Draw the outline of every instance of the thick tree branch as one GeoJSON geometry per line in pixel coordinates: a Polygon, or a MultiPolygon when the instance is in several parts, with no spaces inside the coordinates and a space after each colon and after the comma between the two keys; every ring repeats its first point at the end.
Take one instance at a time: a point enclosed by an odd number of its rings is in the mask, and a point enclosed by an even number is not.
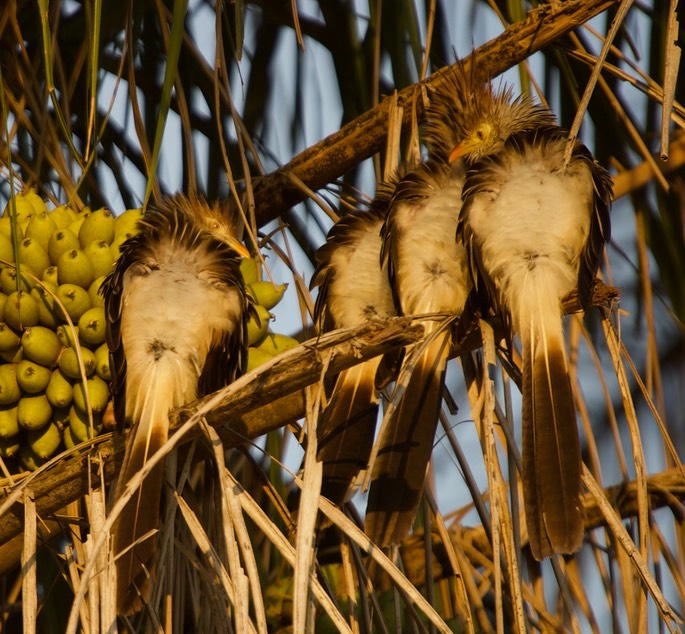
{"type": "MultiPolygon", "coordinates": [[[[262,226],[282,214],[289,208],[305,199],[306,195],[296,182],[303,182],[312,190],[320,189],[348,172],[362,161],[372,156],[383,148],[386,140],[390,101],[385,100],[344,127],[301,153],[280,169],[255,181],[254,194],[258,226],[262,226]]],[[[618,2],[618,0],[565,0],[564,2],[545,4],[529,13],[527,19],[512,25],[501,35],[482,46],[464,61],[467,71],[475,56],[480,70],[485,76],[495,77],[556,40],[618,2]]],[[[450,67],[438,71],[419,84],[407,87],[398,93],[397,105],[403,108],[403,125],[405,130],[414,112],[420,122],[423,118],[422,89],[441,89],[450,67]]]]}
{"type": "MultiPolygon", "coordinates": [[[[417,341],[422,337],[423,328],[406,317],[399,317],[386,322],[374,321],[355,328],[335,331],[311,340],[267,363],[241,378],[220,392],[223,396],[222,402],[207,415],[208,422],[218,428],[227,448],[238,445],[281,427],[303,415],[304,407],[301,389],[320,380],[325,359],[328,359],[328,372],[337,373],[362,361],[417,341]]],[[[107,434],[79,446],[79,451],[55,457],[48,467],[23,479],[12,488],[6,481],[0,499],[0,546],[22,531],[23,511],[20,492],[27,486],[32,489],[38,514],[45,519],[68,504],[83,497],[91,487],[110,482],[114,477],[124,454],[124,438],[107,434]]],[[[185,419],[216,396],[211,395],[176,412],[176,419],[185,419]]],[[[197,428],[182,441],[187,442],[200,433],[197,428]]]]}

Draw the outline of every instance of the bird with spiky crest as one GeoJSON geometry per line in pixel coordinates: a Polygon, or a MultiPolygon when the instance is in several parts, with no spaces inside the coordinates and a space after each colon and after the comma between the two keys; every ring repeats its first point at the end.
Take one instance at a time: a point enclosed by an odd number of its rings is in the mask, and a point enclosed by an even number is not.
{"type": "Polygon", "coordinates": [[[510,332],[519,336],[522,350],[522,474],[524,505],[531,553],[538,560],[556,553],[574,553],[581,547],[584,531],[581,497],[581,453],[562,325],[562,299],[577,288],[583,308],[590,307],[593,284],[610,231],[611,179],[584,145],[576,141],[567,164],[565,157],[569,134],[558,126],[551,112],[528,97],[514,98],[511,89],[493,91],[488,82],[468,81],[462,76],[461,94],[469,95],[455,119],[461,140],[454,146],[449,159],[468,165],[458,235],[468,250],[475,283],[474,291],[483,301],[483,315],[493,308],[510,332]]]}
{"type": "MultiPolygon", "coordinates": [[[[249,304],[239,267],[239,254],[246,255],[245,249],[238,240],[241,224],[237,216],[219,203],[209,204],[200,197],[176,195],[148,208],[139,224],[139,233],[123,243],[118,261],[102,286],[108,323],[107,334],[113,374],[112,389],[117,423],[122,430],[127,420],[133,424],[115,491],[115,500],[123,496],[129,482],[167,441],[169,432],[169,411],[227,385],[243,372],[246,366],[247,340],[246,327],[249,304]]],[[[157,531],[165,468],[161,461],[150,472],[125,506],[113,525],[113,543],[117,572],[117,608],[120,614],[134,614],[149,600],[157,555],[157,531]]]]}
{"type": "MultiPolygon", "coordinates": [[[[466,251],[454,238],[460,210],[465,171],[460,161],[449,162],[449,153],[458,139],[453,123],[452,111],[457,108],[460,95],[452,90],[452,80],[448,78],[446,86],[432,95],[424,128],[429,158],[399,180],[390,203],[383,231],[382,258],[387,267],[398,313],[405,315],[423,315],[431,313],[447,313],[456,317],[462,312],[470,287],[466,251]]],[[[407,535],[413,522],[425,481],[439,418],[452,335],[451,327],[432,319],[421,320],[426,339],[406,349],[398,380],[405,383],[404,392],[386,418],[378,440],[378,450],[371,474],[365,529],[373,541],[383,546],[397,542],[407,535]]]]}

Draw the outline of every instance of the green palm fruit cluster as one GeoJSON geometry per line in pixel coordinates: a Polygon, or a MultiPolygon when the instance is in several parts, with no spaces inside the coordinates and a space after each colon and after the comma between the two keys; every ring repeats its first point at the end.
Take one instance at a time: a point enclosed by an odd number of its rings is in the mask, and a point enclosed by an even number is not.
{"type": "MultiPolygon", "coordinates": [[[[142,210],[131,209],[115,217],[106,209],[76,211],[65,205],[48,211],[45,202],[31,189],[15,196],[6,206],[0,220],[0,456],[12,471],[34,470],[65,448],[69,449],[95,436],[114,422],[111,413],[109,351],[105,341],[106,319],[100,286],[119,256],[122,243],[136,233],[142,210]]],[[[297,345],[297,340],[270,331],[271,309],[282,300],[287,287],[261,279],[258,259],[243,259],[241,269],[247,289],[256,306],[248,325],[248,370],[258,366],[281,352],[297,345]]]]}
{"type": "Polygon", "coordinates": [[[272,332],[269,326],[272,316],[269,311],[283,299],[288,284],[277,285],[269,281],[260,279],[260,262],[255,258],[244,258],[241,262],[240,268],[247,291],[253,301],[255,309],[248,322],[248,359],[247,370],[249,371],[268,361],[282,352],[298,345],[298,341],[289,336],[272,332]]]}
{"type": "Polygon", "coordinates": [[[49,211],[44,202],[33,190],[17,195],[7,204],[0,220],[0,455],[15,470],[36,469],[65,447],[69,448],[101,432],[110,399],[109,351],[105,339],[106,322],[103,297],[99,293],[99,287],[118,257],[121,244],[136,231],[141,210],[129,210],[116,218],[106,209],[76,211],[65,204],[49,211]]]}

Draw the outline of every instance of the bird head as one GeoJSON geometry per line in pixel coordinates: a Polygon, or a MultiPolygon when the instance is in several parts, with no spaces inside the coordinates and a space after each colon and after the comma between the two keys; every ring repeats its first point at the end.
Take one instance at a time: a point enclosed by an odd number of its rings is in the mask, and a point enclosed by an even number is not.
{"type": "Polygon", "coordinates": [[[240,256],[249,258],[250,254],[246,247],[240,240],[236,238],[236,228],[227,222],[226,218],[222,211],[216,207],[211,207],[209,212],[200,216],[200,220],[202,227],[216,238],[225,243],[240,256]]]}
{"type": "Polygon", "coordinates": [[[456,144],[449,155],[449,161],[453,162],[461,158],[471,164],[487,156],[499,152],[512,135],[542,127],[555,124],[554,116],[548,109],[534,102],[530,96],[522,96],[514,98],[510,87],[493,93],[489,84],[484,84],[472,90],[470,98],[464,101],[465,107],[458,117],[455,123],[460,132],[461,141],[456,144]]]}
{"type": "Polygon", "coordinates": [[[186,196],[179,194],[168,198],[168,204],[176,206],[192,216],[200,227],[218,240],[226,244],[241,257],[250,257],[249,251],[238,237],[242,234],[243,224],[238,212],[223,201],[208,202],[201,196],[197,194],[186,196]]]}
{"type": "Polygon", "coordinates": [[[449,157],[450,164],[461,158],[469,159],[473,161],[477,160],[483,156],[490,154],[498,150],[504,141],[497,142],[500,138],[497,127],[492,121],[482,121],[465,137],[454,148],[449,157]]]}

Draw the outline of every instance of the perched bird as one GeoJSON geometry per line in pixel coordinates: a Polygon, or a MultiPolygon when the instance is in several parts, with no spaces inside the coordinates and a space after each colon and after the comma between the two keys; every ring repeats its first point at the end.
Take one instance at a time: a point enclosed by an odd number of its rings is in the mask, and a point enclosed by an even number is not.
{"type": "MultiPolygon", "coordinates": [[[[246,362],[246,320],[249,307],[239,267],[239,253],[246,254],[237,238],[241,223],[219,204],[209,204],[200,198],[177,195],[147,209],[139,226],[140,233],[125,242],[115,267],[102,286],[108,320],[107,335],[113,371],[112,389],[117,423],[122,429],[126,420],[133,423],[115,493],[118,500],[129,481],[168,439],[169,411],[226,385],[243,372],[246,362]]],[[[122,614],[136,613],[149,598],[156,557],[156,538],[152,534],[157,529],[164,470],[161,462],[149,474],[124,508],[114,525],[113,534],[118,578],[117,609],[122,614]]]]}
{"type": "MultiPolygon", "coordinates": [[[[401,179],[391,200],[383,233],[383,262],[387,265],[398,314],[419,315],[438,312],[460,315],[470,289],[466,250],[455,240],[465,169],[460,161],[449,162],[449,153],[458,140],[452,122],[459,95],[450,90],[432,95],[425,128],[425,135],[429,150],[428,159],[401,179]]],[[[378,452],[372,471],[367,508],[365,530],[374,542],[383,546],[396,542],[406,536],[412,524],[423,488],[438,422],[451,339],[451,328],[440,327],[435,320],[424,320],[423,324],[427,339],[407,349],[399,376],[409,377],[405,392],[381,431],[378,452]],[[414,367],[409,368],[417,346],[423,348],[414,367]]]]}
{"type": "Polygon", "coordinates": [[[581,454],[563,333],[561,299],[577,287],[583,307],[590,307],[592,290],[603,249],[610,236],[611,179],[583,144],[575,143],[568,165],[564,157],[569,134],[557,125],[551,112],[525,96],[514,99],[510,90],[495,92],[486,84],[476,82],[462,87],[463,94],[470,95],[457,117],[461,140],[451,153],[451,160],[465,160],[469,166],[458,233],[469,252],[478,291],[499,314],[504,324],[520,338],[522,350],[522,427],[523,431],[522,472],[524,506],[532,555],[538,560],[555,553],[573,553],[581,547],[584,531],[581,503],[581,454]]]}
{"type": "MultiPolygon", "coordinates": [[[[315,308],[315,320],[321,332],[359,325],[373,319],[384,319],[396,315],[387,272],[380,262],[381,242],[380,231],[385,219],[388,201],[394,190],[394,182],[381,183],[368,211],[359,211],[347,214],[332,227],[327,237],[327,242],[318,249],[315,257],[317,266],[311,281],[311,288],[319,287],[315,308]]],[[[322,494],[338,505],[343,503],[354,480],[360,471],[367,467],[372,448],[377,419],[379,398],[375,383],[376,375],[381,360],[380,356],[339,373],[327,405],[320,416],[317,427],[317,459],[323,463],[322,494]]]]}

